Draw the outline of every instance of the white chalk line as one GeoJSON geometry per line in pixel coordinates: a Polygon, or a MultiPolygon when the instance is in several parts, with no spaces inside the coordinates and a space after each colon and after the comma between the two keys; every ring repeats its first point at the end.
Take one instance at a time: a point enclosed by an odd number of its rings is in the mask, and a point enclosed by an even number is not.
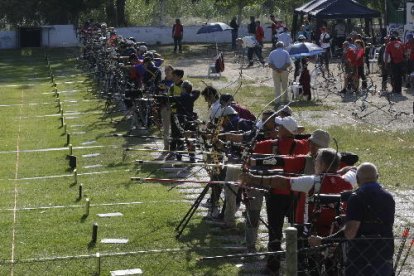
{"type": "MultiPolygon", "coordinates": [[[[119,206],[127,206],[132,205],[149,204],[170,203],[184,203],[189,202],[186,200],[161,200],[157,201],[144,201],[146,202],[138,201],[126,202],[108,203],[94,204],[90,204],[91,207],[98,207],[119,206]]],[[[81,204],[77,204],[75,205],[60,205],[48,206],[28,207],[16,208],[16,211],[33,211],[38,210],[59,209],[70,209],[83,208],[86,206],[81,204]]],[[[14,208],[7,208],[5,209],[0,209],[0,211],[14,211],[14,208]]]]}
{"type": "MultiPolygon", "coordinates": [[[[20,178],[14,179],[18,181],[27,180],[32,180],[51,179],[58,178],[73,177],[73,174],[66,174],[62,175],[56,175],[44,176],[32,177],[20,178]]],[[[114,170],[112,171],[105,171],[95,172],[79,173],[77,174],[78,176],[95,175],[112,173],[117,172],[122,172],[126,170],[114,170]]],[[[9,180],[11,180],[10,178],[9,180]]]]}
{"type": "MultiPolygon", "coordinates": [[[[19,108],[19,118],[18,131],[16,145],[16,158],[14,184],[14,197],[13,218],[12,236],[11,255],[11,259],[14,263],[15,253],[16,229],[17,213],[17,205],[18,187],[18,183],[16,180],[18,179],[19,167],[19,159],[20,155],[19,151],[20,143],[21,125],[22,119],[22,109],[23,105],[22,104],[19,108]]],[[[14,267],[12,264],[10,274],[13,276],[14,274],[14,267]]],[[[22,89],[21,92],[21,102],[23,103],[24,97],[23,99],[24,94],[22,89]]]]}
{"type": "MultiPolygon", "coordinates": [[[[57,148],[53,148],[35,149],[19,150],[18,152],[20,153],[26,153],[43,152],[62,151],[69,150],[69,148],[67,147],[61,147],[57,148]]],[[[121,148],[120,146],[114,145],[97,145],[95,146],[76,146],[72,148],[73,150],[86,149],[106,148],[121,148]]],[[[18,150],[12,150],[10,151],[0,151],[0,154],[12,154],[17,153],[17,151],[18,150]]]]}
{"type": "MultiPolygon", "coordinates": [[[[70,113],[66,113],[62,114],[65,116],[82,115],[99,114],[102,114],[102,111],[92,111],[88,112],[82,112],[70,113]]],[[[55,114],[50,114],[42,115],[32,116],[22,117],[23,119],[38,118],[56,117],[61,117],[61,114],[59,113],[55,114]]]]}

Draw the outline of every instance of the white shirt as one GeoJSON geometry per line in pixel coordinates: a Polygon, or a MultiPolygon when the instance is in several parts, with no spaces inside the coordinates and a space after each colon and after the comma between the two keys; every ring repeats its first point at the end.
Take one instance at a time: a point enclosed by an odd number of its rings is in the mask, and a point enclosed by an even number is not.
{"type": "Polygon", "coordinates": [[[291,44],[292,40],[291,35],[290,37],[290,33],[286,32],[284,32],[278,35],[278,41],[282,41],[284,44],[284,48],[286,48],[291,44]]]}
{"type": "Polygon", "coordinates": [[[257,41],[254,36],[246,36],[242,38],[243,44],[241,45],[245,48],[253,48],[257,45],[257,41]]]}
{"type": "Polygon", "coordinates": [[[289,53],[285,50],[281,48],[277,48],[270,53],[268,59],[269,59],[269,63],[273,65],[278,69],[286,70],[287,69],[282,67],[286,67],[289,63],[289,65],[292,63],[289,53]]]}
{"type": "MultiPolygon", "coordinates": [[[[312,175],[308,176],[304,176],[292,178],[290,179],[291,189],[293,191],[303,192],[308,193],[314,186],[315,188],[315,193],[319,192],[319,191],[321,187],[321,176],[319,175],[312,175]]],[[[350,182],[354,189],[357,185],[356,184],[356,173],[354,170],[350,170],[345,174],[342,177],[345,181],[350,182]]]]}
{"type": "Polygon", "coordinates": [[[331,38],[329,34],[326,32],[322,33],[321,32],[319,43],[320,41],[320,46],[325,49],[331,47],[330,42],[324,43],[323,40],[325,39],[329,39],[331,38]]]}
{"type": "Polygon", "coordinates": [[[212,123],[217,117],[219,117],[221,113],[221,106],[219,98],[218,100],[213,103],[210,107],[209,112],[209,119],[212,123]]]}

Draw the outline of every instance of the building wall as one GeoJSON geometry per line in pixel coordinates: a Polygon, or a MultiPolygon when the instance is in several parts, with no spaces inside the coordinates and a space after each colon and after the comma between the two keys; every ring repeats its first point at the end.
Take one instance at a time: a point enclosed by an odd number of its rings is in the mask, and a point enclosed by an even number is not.
{"type": "MultiPolygon", "coordinates": [[[[127,38],[132,36],[138,41],[146,42],[151,45],[158,44],[172,44],[173,42],[171,31],[172,27],[127,27],[125,28],[117,28],[117,33],[127,38]]],[[[78,41],[76,35],[76,31],[73,25],[51,25],[42,27],[42,45],[45,47],[69,47],[78,46],[78,41]]],[[[197,32],[201,26],[184,26],[184,32],[183,43],[212,43],[216,42],[221,43],[231,43],[231,31],[218,32],[206,34],[197,34],[197,32]]],[[[17,31],[8,31],[6,32],[0,32],[0,49],[18,48],[17,31]]],[[[247,26],[242,26],[239,30],[239,37],[247,35],[247,26]]],[[[265,40],[270,42],[270,29],[264,26],[265,32],[265,40]]]]}
{"type": "Polygon", "coordinates": [[[5,32],[0,32],[0,49],[10,49],[17,48],[17,37],[16,32],[12,31],[3,31],[5,32]]]}

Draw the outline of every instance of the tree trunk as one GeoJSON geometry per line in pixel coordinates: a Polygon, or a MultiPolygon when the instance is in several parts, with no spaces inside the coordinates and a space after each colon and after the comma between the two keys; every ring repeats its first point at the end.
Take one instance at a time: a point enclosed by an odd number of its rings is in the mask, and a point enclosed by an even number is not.
{"type": "Polygon", "coordinates": [[[126,26],[127,24],[125,16],[125,0],[116,0],[116,12],[117,26],[126,26]]]}
{"type": "Polygon", "coordinates": [[[108,0],[106,4],[105,11],[106,9],[106,14],[107,18],[108,26],[115,26],[116,24],[116,13],[114,4],[114,0],[108,0]]]}
{"type": "Polygon", "coordinates": [[[238,18],[237,22],[239,26],[239,28],[241,27],[242,17],[242,11],[244,6],[242,1],[239,1],[238,6],[238,18]]]}

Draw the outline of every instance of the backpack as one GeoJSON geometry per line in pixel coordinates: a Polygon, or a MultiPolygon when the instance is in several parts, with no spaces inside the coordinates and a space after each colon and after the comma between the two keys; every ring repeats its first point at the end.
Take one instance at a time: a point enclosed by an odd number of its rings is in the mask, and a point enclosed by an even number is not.
{"type": "Polygon", "coordinates": [[[223,72],[225,68],[224,61],[224,57],[222,52],[220,52],[217,56],[215,62],[215,69],[217,73],[219,73],[223,72]]]}

